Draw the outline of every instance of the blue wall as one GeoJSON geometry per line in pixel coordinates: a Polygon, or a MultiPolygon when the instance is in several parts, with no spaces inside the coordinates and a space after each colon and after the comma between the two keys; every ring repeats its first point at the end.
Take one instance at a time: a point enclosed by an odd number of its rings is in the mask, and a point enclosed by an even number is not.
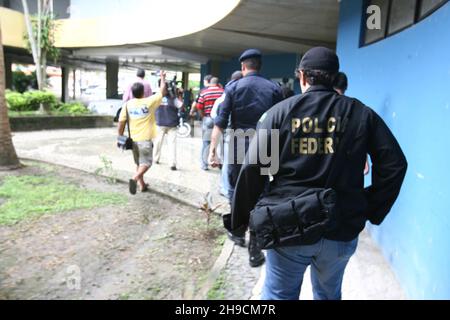
{"type": "MultiPolygon", "coordinates": [[[[273,78],[284,78],[282,77],[294,78],[294,71],[299,61],[299,56],[296,54],[277,54],[275,55],[264,55],[262,59],[263,65],[261,72],[263,76],[270,79],[273,78]]],[[[220,72],[219,76],[221,83],[225,84],[233,72],[242,69],[237,56],[232,59],[220,64],[220,72]]],[[[210,64],[202,65],[201,71],[202,73],[202,77],[210,72],[211,68],[210,64]]],[[[298,81],[294,81],[294,91],[298,94],[300,91],[299,85],[298,81]]]]}
{"type": "Polygon", "coordinates": [[[341,70],[349,75],[349,86],[348,95],[356,97],[375,110],[382,116],[397,138],[405,153],[409,163],[408,173],[400,196],[392,211],[380,227],[370,227],[371,233],[381,247],[407,294],[410,299],[450,299],[450,171],[450,2],[430,16],[412,27],[386,39],[360,49],[359,44],[363,8],[362,1],[345,0],[341,3],[337,50],[341,60],[341,70]]]}

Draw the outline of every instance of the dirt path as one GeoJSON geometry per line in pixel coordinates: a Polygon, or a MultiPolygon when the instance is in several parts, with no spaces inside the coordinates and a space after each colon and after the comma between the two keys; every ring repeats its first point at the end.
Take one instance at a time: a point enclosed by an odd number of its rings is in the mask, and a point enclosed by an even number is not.
{"type": "MultiPolygon", "coordinates": [[[[212,233],[206,234],[205,220],[202,213],[166,198],[148,193],[128,197],[128,204],[124,206],[115,206],[45,215],[39,218],[25,220],[12,226],[0,226],[0,299],[188,299],[193,297],[220,252],[221,229],[217,218],[213,219],[212,233]]],[[[122,184],[109,184],[103,179],[74,170],[53,166],[29,166],[21,170],[0,174],[0,182],[5,175],[38,175],[49,174],[58,176],[69,182],[90,190],[124,193],[128,188],[122,184]]]]}

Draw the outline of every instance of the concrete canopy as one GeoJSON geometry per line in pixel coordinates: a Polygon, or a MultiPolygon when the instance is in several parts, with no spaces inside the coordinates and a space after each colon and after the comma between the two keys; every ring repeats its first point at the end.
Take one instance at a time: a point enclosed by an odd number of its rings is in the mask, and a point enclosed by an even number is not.
{"type": "MultiPolygon", "coordinates": [[[[56,45],[63,49],[63,61],[78,64],[103,64],[108,60],[118,61],[123,66],[157,69],[162,68],[190,72],[194,72],[200,70],[200,65],[210,60],[226,60],[238,55],[245,49],[251,47],[259,48],[264,54],[281,53],[302,53],[311,47],[319,45],[335,48],[340,4],[338,0],[176,0],[169,1],[127,0],[100,0],[96,1],[82,0],[71,0],[70,19],[59,20],[56,38],[56,45]]],[[[23,40],[24,21],[22,13],[2,8],[0,11],[2,27],[11,27],[11,33],[6,30],[5,35],[15,35],[14,39],[7,38],[6,46],[25,47],[23,40]]]]}
{"type": "MultiPolygon", "coordinates": [[[[150,43],[128,44],[124,46],[113,46],[100,48],[80,49],[73,48],[73,56],[82,59],[96,58],[101,60],[113,57],[119,60],[121,64],[131,66],[137,65],[158,68],[168,68],[191,72],[199,70],[201,64],[211,59],[216,60],[226,60],[241,53],[245,48],[256,47],[262,50],[264,54],[281,53],[302,53],[314,46],[320,45],[335,49],[339,11],[338,0],[241,0],[234,10],[218,22],[200,31],[176,37],[155,41],[150,43]]],[[[188,24],[191,19],[187,13],[185,23],[188,24]]]]}
{"type": "Polygon", "coordinates": [[[264,54],[277,53],[301,53],[314,46],[320,45],[334,49],[336,45],[338,18],[339,14],[339,4],[337,0],[242,0],[236,9],[226,17],[208,29],[186,36],[155,42],[155,44],[215,57],[227,58],[238,55],[246,48],[256,47],[262,50],[264,54]]]}

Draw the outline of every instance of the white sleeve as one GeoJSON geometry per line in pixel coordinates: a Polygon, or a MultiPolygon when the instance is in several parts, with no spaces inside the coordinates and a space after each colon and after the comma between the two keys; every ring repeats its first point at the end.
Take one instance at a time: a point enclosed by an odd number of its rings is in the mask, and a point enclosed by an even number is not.
{"type": "Polygon", "coordinates": [[[225,92],[221,97],[216,100],[211,111],[210,115],[212,119],[215,119],[217,117],[219,106],[225,99],[225,92]]]}
{"type": "Polygon", "coordinates": [[[179,99],[177,97],[175,100],[175,106],[179,109],[183,106],[183,102],[179,99]]]}

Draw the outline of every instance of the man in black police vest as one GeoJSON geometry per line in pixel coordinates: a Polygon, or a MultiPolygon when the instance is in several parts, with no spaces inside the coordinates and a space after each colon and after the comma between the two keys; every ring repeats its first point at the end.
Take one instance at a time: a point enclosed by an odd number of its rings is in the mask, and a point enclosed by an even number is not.
{"type": "Polygon", "coordinates": [[[298,299],[305,270],[310,264],[314,299],[341,299],[341,285],[346,265],[356,249],[359,233],[364,229],[366,221],[379,225],[389,212],[399,194],[408,163],[397,141],[383,120],[371,109],[356,99],[340,95],[333,90],[333,80],[339,69],[339,60],[334,51],[320,47],[310,50],[303,57],[298,69],[298,74],[303,94],[292,97],[278,104],[265,113],[259,121],[256,136],[252,142],[238,180],[232,206],[231,218],[226,226],[232,234],[241,234],[248,226],[255,231],[258,243],[266,252],[266,277],[261,299],[298,299]],[[372,185],[365,189],[363,172],[367,153],[373,162],[372,185]],[[261,150],[270,156],[271,163],[267,163],[267,155],[262,159],[261,150]],[[270,182],[267,171],[274,177],[270,182]]]}

